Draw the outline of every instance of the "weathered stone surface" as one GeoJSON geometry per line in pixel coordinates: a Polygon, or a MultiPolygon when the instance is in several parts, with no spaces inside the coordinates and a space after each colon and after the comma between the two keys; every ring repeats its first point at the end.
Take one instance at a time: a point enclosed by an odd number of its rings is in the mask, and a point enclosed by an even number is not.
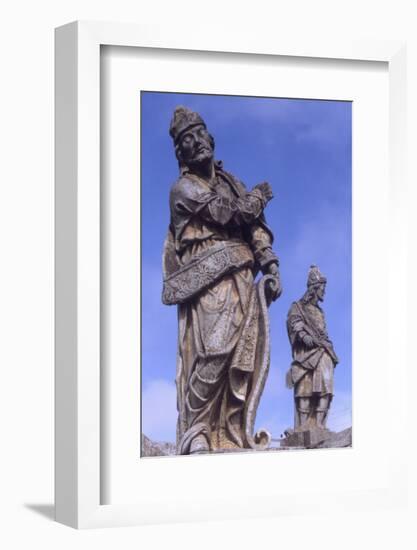
{"type": "Polygon", "coordinates": [[[145,435],[143,433],[142,438],[142,442],[141,457],[164,456],[176,455],[176,451],[175,444],[168,442],[155,442],[151,440],[145,435]]]}
{"type": "Polygon", "coordinates": [[[177,454],[186,454],[247,449],[265,449],[270,443],[270,434],[265,430],[257,434],[253,433],[257,410],[269,370],[269,322],[268,307],[282,293],[277,258],[272,249],[273,235],[265,220],[264,209],[274,195],[268,182],[258,183],[249,192],[239,179],[224,170],[221,162],[214,159],[214,141],[200,115],[185,107],[176,107],[169,129],[181,173],[170,191],[170,221],[163,251],[163,303],[178,306],[179,340],[176,375],[178,412],[177,433],[177,454]],[[255,277],[260,270],[264,276],[255,284],[255,277]]]}
{"type": "Polygon", "coordinates": [[[333,432],[331,437],[318,445],[318,448],[335,448],[352,447],[352,429],[351,427],[339,432],[335,433],[333,432]]]}
{"type": "MultiPolygon", "coordinates": [[[[309,439],[310,444],[308,446],[304,444],[304,440],[298,440],[300,445],[294,444],[298,442],[294,439],[292,445],[288,445],[287,437],[276,441],[276,446],[272,446],[264,450],[269,452],[291,450],[315,449],[328,448],[343,448],[352,446],[352,429],[351,427],[339,432],[333,432],[327,431],[328,438],[311,446],[312,439],[309,439]]],[[[163,456],[172,456],[176,454],[176,447],[174,443],[168,442],[154,442],[144,435],[142,437],[142,457],[163,456]]],[[[253,449],[245,448],[231,448],[227,449],[219,449],[210,452],[215,453],[235,453],[253,451],[253,449]]]]}
{"type": "Polygon", "coordinates": [[[323,302],[327,280],[316,266],[311,266],[308,274],[307,285],[307,290],[301,299],[291,305],[287,319],[287,330],[292,349],[292,363],[286,377],[287,387],[294,389],[294,398],[295,412],[294,431],[299,434],[289,433],[290,444],[298,445],[302,441],[304,446],[313,447],[327,438],[326,429],[326,423],[334,391],[333,378],[338,359],[327,331],[324,313],[318,302],[323,302]]]}
{"type": "Polygon", "coordinates": [[[330,430],[313,427],[310,428],[287,431],[287,437],[283,441],[283,446],[290,447],[315,448],[327,440],[331,439],[334,434],[330,430]]]}

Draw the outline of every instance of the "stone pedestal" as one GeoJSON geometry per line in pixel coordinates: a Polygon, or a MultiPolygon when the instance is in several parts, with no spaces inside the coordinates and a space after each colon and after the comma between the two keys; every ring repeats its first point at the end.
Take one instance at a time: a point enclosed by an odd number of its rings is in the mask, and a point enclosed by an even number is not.
{"type": "Polygon", "coordinates": [[[323,444],[326,440],[331,439],[334,434],[327,429],[312,427],[307,428],[299,428],[295,430],[290,429],[286,431],[286,437],[281,442],[281,446],[287,447],[308,448],[316,448],[323,444]]]}

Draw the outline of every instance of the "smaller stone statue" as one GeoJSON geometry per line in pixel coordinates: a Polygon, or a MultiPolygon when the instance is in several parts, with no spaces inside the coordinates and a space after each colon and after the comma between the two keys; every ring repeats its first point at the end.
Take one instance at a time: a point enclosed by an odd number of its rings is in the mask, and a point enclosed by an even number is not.
{"type": "Polygon", "coordinates": [[[327,333],[324,313],[318,303],[323,301],[327,281],[317,266],[311,266],[308,274],[307,291],[300,300],[292,304],[287,316],[287,327],[289,339],[291,344],[293,361],[286,377],[287,388],[294,388],[294,401],[295,409],[294,430],[286,430],[284,445],[292,446],[313,447],[329,437],[331,432],[325,427],[333,395],[333,381],[334,367],[339,362],[327,333]]]}

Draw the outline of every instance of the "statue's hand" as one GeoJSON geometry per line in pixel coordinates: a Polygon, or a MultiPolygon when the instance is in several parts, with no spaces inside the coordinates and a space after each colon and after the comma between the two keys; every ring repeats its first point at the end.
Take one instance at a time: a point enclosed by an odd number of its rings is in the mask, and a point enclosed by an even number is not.
{"type": "Polygon", "coordinates": [[[306,346],[306,347],[311,348],[315,347],[314,346],[314,341],[312,337],[308,334],[307,334],[303,337],[303,341],[306,346]]]}
{"type": "Polygon", "coordinates": [[[276,262],[272,262],[267,265],[267,266],[265,274],[269,274],[275,276],[279,278],[280,277],[279,270],[278,266],[276,262]]]}
{"type": "Polygon", "coordinates": [[[259,191],[260,191],[263,197],[265,204],[269,202],[273,197],[273,194],[272,189],[269,183],[267,182],[263,182],[258,184],[254,187],[254,191],[255,189],[259,191]]]}
{"type": "Polygon", "coordinates": [[[278,266],[275,262],[268,264],[265,275],[269,274],[273,276],[273,279],[269,281],[266,286],[266,290],[268,294],[269,302],[274,301],[278,299],[281,295],[283,290],[282,287],[278,266]]]}

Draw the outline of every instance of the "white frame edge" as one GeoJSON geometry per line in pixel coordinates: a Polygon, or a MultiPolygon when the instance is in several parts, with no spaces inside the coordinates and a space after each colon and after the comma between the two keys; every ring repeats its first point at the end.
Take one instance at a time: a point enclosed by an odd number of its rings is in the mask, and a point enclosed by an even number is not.
{"type": "MultiPolygon", "coordinates": [[[[266,34],[261,36],[236,32],[217,33],[215,40],[208,29],[188,30],[186,38],[168,27],[143,26],[113,23],[74,22],[56,29],[55,42],[55,113],[56,127],[55,150],[55,386],[55,435],[56,439],[55,498],[56,520],[76,528],[114,526],[156,522],[152,516],[131,506],[100,505],[100,45],[215,51],[304,57],[388,62],[390,89],[390,187],[402,190],[395,195],[395,234],[404,237],[403,255],[405,266],[407,229],[405,216],[406,194],[405,164],[406,137],[406,45],[400,41],[342,41],[279,39],[266,34]]],[[[403,470],[404,459],[399,450],[397,471],[391,473],[392,498],[405,494],[403,470]]],[[[394,306],[404,313],[406,290],[394,306]]],[[[173,506],[172,520],[179,520],[173,506]]],[[[280,505],[272,512],[279,513],[280,505]]]]}

